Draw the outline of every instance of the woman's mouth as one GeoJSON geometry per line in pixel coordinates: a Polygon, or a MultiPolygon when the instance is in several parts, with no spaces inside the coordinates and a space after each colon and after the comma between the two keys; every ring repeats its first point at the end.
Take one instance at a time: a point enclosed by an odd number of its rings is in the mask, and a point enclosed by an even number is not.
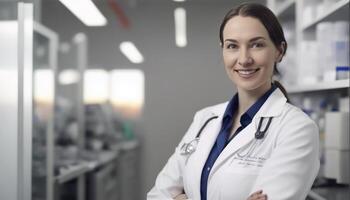
{"type": "Polygon", "coordinates": [[[237,72],[240,77],[245,78],[249,78],[255,75],[258,70],[259,72],[260,68],[256,68],[258,69],[243,69],[235,70],[233,71],[237,72]]]}

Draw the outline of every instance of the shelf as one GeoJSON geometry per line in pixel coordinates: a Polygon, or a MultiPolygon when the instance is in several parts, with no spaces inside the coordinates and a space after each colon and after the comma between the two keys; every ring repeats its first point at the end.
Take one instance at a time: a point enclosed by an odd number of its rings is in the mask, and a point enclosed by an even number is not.
{"type": "Polygon", "coordinates": [[[138,145],[138,141],[136,140],[132,140],[128,141],[125,141],[121,143],[121,149],[124,150],[128,150],[135,149],[138,145]]]}
{"type": "Polygon", "coordinates": [[[309,23],[303,25],[303,29],[304,31],[308,29],[315,28],[318,23],[324,21],[335,21],[343,18],[340,16],[342,16],[347,13],[348,16],[344,19],[342,20],[348,20],[349,12],[349,0],[340,0],[328,9],[327,10],[327,11],[317,18],[309,23]]]}
{"type": "Polygon", "coordinates": [[[55,177],[55,181],[61,184],[76,178],[85,173],[89,171],[89,169],[88,164],[84,162],[85,163],[80,163],[76,165],[72,165],[67,167],[63,169],[62,168],[61,174],[55,177]]]}
{"type": "Polygon", "coordinates": [[[88,167],[90,171],[95,169],[100,166],[110,162],[114,160],[119,156],[119,152],[117,151],[106,151],[102,152],[99,152],[96,156],[96,160],[88,161],[88,167]]]}
{"type": "Polygon", "coordinates": [[[294,16],[295,14],[296,0],[287,0],[285,1],[279,5],[275,12],[276,16],[280,18],[285,19],[292,18],[289,16],[294,16]]]}
{"type": "Polygon", "coordinates": [[[300,85],[290,86],[286,86],[287,92],[291,94],[296,93],[310,92],[326,90],[332,90],[336,89],[349,88],[350,83],[350,79],[347,79],[343,80],[339,80],[331,82],[324,82],[306,85],[300,85]]]}

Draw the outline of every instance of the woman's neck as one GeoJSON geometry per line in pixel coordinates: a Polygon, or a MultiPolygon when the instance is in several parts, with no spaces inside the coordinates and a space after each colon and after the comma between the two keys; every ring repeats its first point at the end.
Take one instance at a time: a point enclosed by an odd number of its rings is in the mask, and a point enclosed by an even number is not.
{"type": "Polygon", "coordinates": [[[271,88],[271,84],[269,83],[270,84],[265,84],[265,85],[253,90],[240,90],[238,87],[238,98],[239,102],[238,111],[239,116],[240,116],[248,110],[257,100],[271,88]]]}

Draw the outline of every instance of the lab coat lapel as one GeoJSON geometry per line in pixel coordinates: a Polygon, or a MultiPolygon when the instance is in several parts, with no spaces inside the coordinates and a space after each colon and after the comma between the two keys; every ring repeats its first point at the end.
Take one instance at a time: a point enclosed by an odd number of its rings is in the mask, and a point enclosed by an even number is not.
{"type": "MultiPolygon", "coordinates": [[[[211,112],[211,116],[206,114],[205,118],[209,118],[212,116],[218,116],[218,118],[209,123],[205,128],[201,134],[200,141],[197,147],[196,153],[192,156],[194,156],[194,167],[195,171],[193,171],[193,175],[194,191],[196,191],[194,194],[195,199],[200,199],[200,187],[201,175],[203,167],[213,146],[220,131],[222,123],[223,114],[227,104],[223,104],[225,105],[217,109],[212,110],[211,112]]],[[[202,120],[205,121],[206,119],[202,120]]]]}
{"type": "Polygon", "coordinates": [[[236,153],[236,151],[247,144],[252,140],[254,139],[256,130],[254,125],[255,123],[253,118],[253,121],[246,127],[237,135],[236,135],[234,139],[231,140],[223,150],[215,162],[210,174],[209,178],[209,180],[213,173],[214,174],[217,169],[219,169],[226,160],[231,157],[232,154],[236,153]]]}
{"type": "Polygon", "coordinates": [[[209,179],[211,178],[212,174],[224,164],[226,160],[230,158],[234,154],[242,147],[246,145],[255,138],[255,133],[257,130],[257,123],[261,117],[274,117],[279,115],[282,111],[283,107],[286,102],[286,99],[281,91],[277,88],[270,96],[256,114],[252,120],[252,122],[246,127],[233,139],[230,142],[224,149],[215,162],[210,174],[209,179]]]}

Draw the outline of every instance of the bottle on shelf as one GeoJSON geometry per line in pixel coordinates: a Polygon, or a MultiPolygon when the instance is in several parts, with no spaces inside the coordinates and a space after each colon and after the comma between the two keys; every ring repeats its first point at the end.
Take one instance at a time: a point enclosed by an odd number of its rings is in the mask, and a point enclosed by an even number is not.
{"type": "Polygon", "coordinates": [[[316,38],[318,46],[318,64],[321,70],[323,75],[322,77],[323,81],[334,81],[336,76],[335,68],[333,67],[334,65],[334,58],[333,37],[333,23],[331,22],[321,22],[323,23],[319,23],[316,27],[316,38]]]}
{"type": "Polygon", "coordinates": [[[349,50],[349,22],[347,21],[338,21],[334,23],[334,28],[335,34],[334,41],[336,72],[336,79],[338,80],[345,79],[349,79],[350,77],[349,50]]]}
{"type": "Polygon", "coordinates": [[[302,55],[305,55],[303,61],[304,64],[302,68],[299,69],[300,78],[299,79],[299,83],[304,84],[314,84],[318,82],[321,76],[320,71],[317,65],[318,55],[318,46],[319,46],[316,41],[303,41],[301,45],[301,49],[302,55]]]}

